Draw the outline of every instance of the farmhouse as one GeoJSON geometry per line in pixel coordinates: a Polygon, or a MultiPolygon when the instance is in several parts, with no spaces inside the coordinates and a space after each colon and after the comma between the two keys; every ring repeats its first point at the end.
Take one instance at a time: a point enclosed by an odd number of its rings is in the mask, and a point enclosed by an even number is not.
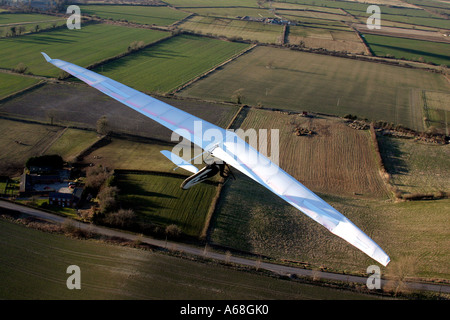
{"type": "Polygon", "coordinates": [[[49,195],[49,203],[50,205],[54,205],[62,207],[75,207],[79,200],[80,200],[83,189],[81,188],[77,188],[72,192],[74,193],[68,192],[50,192],[49,195]]]}

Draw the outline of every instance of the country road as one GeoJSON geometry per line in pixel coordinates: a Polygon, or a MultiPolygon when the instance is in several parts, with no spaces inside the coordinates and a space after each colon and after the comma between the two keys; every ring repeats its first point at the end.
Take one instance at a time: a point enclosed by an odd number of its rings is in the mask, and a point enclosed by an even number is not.
{"type": "MultiPolygon", "coordinates": [[[[83,230],[111,237],[117,237],[132,241],[138,240],[144,243],[163,248],[174,249],[192,255],[209,258],[220,261],[224,261],[240,265],[264,269],[282,275],[293,275],[337,281],[350,282],[366,284],[368,277],[354,276],[306,269],[253,260],[241,257],[237,257],[217,252],[212,251],[212,249],[205,250],[205,248],[176,242],[160,240],[140,235],[116,230],[87,223],[75,222],[76,226],[83,230]]],[[[68,221],[74,221],[73,219],[67,218],[36,209],[24,206],[6,201],[0,200],[0,213],[2,208],[19,212],[52,222],[62,224],[68,221]]],[[[405,285],[412,290],[450,293],[450,285],[413,282],[406,282],[405,285]]],[[[388,280],[382,279],[381,286],[385,285],[388,280]]]]}

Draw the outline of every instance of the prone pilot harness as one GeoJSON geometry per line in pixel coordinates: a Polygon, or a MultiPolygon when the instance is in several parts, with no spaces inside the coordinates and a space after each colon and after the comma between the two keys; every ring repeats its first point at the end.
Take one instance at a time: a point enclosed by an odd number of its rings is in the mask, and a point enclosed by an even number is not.
{"type": "Polygon", "coordinates": [[[180,187],[185,190],[201,182],[214,176],[219,173],[221,177],[225,179],[224,184],[225,184],[231,176],[235,180],[234,174],[233,174],[229,165],[224,162],[216,163],[218,162],[214,162],[207,165],[196,173],[184,180],[180,187]]]}

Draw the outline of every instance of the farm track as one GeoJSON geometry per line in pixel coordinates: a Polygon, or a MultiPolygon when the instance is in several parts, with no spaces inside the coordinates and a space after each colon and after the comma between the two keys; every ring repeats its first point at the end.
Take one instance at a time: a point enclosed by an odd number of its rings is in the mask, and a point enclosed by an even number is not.
{"type": "MultiPolygon", "coordinates": [[[[367,277],[347,275],[300,268],[272,263],[257,261],[245,257],[232,256],[201,247],[175,242],[155,239],[144,236],[84,223],[79,222],[74,225],[82,230],[110,237],[115,237],[125,239],[131,241],[139,241],[145,243],[164,249],[180,251],[186,254],[244,266],[254,268],[263,269],[281,275],[296,275],[309,278],[317,278],[335,281],[340,281],[346,283],[350,282],[364,284],[367,282],[367,277]]],[[[36,217],[54,223],[62,224],[68,221],[73,223],[73,219],[61,217],[57,215],[31,208],[9,202],[0,200],[0,207],[36,217]]],[[[409,288],[413,290],[426,291],[444,293],[450,293],[450,286],[442,284],[436,284],[417,282],[405,282],[404,284],[409,288]]],[[[381,285],[384,285],[390,280],[386,279],[381,279],[381,285]]]]}

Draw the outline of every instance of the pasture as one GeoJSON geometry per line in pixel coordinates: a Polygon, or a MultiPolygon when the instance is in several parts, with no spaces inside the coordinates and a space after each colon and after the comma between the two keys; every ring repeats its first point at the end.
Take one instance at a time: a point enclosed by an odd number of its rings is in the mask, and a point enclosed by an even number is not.
{"type": "Polygon", "coordinates": [[[366,50],[364,45],[355,33],[351,30],[329,28],[317,25],[304,25],[290,26],[288,29],[287,40],[289,44],[295,45],[299,45],[302,43],[307,48],[311,48],[316,49],[323,48],[330,51],[342,51],[358,54],[364,54],[366,50]]]}
{"type": "Polygon", "coordinates": [[[450,94],[446,93],[430,91],[424,91],[422,97],[424,101],[424,108],[425,120],[426,124],[429,128],[433,127],[444,134],[449,135],[450,125],[450,94]]]}
{"type": "Polygon", "coordinates": [[[60,137],[49,146],[46,150],[44,154],[57,154],[61,156],[65,161],[71,162],[75,160],[76,156],[86,149],[98,140],[98,136],[96,132],[92,131],[75,129],[71,128],[66,128],[60,137]]]}
{"type": "Polygon", "coordinates": [[[115,183],[119,189],[119,199],[120,205],[124,208],[130,208],[134,210],[138,216],[140,222],[161,226],[163,228],[169,225],[175,224],[180,228],[183,234],[197,238],[201,235],[212,200],[216,193],[216,186],[209,183],[202,183],[188,190],[182,190],[180,187],[182,181],[189,176],[177,176],[165,174],[135,173],[120,173],[116,175],[115,183]]]}
{"type": "Polygon", "coordinates": [[[184,35],[179,35],[140,51],[106,64],[94,70],[108,77],[115,79],[119,79],[123,83],[141,91],[150,92],[166,93],[171,91],[230,58],[234,55],[249,47],[247,44],[229,42],[209,38],[184,35]]]}
{"type": "Polygon", "coordinates": [[[265,47],[257,47],[247,54],[228,64],[221,70],[195,83],[177,94],[187,97],[194,97],[222,101],[235,101],[234,95],[239,91],[241,96],[241,103],[285,110],[318,112],[342,116],[352,114],[371,120],[383,120],[399,124],[418,130],[423,130],[422,102],[413,95],[417,90],[433,90],[445,92],[450,91],[447,81],[442,75],[425,71],[382,64],[294,51],[285,49],[265,47]]]}
{"type": "Polygon", "coordinates": [[[109,143],[93,151],[83,159],[83,162],[87,164],[101,165],[113,169],[146,170],[164,172],[171,172],[175,166],[159,152],[166,149],[172,150],[172,145],[156,144],[152,141],[146,141],[143,139],[140,141],[135,141],[116,138],[112,138],[109,143]]]}
{"type": "Polygon", "coordinates": [[[0,40],[0,49],[3,58],[0,62],[0,67],[10,69],[14,68],[20,63],[24,63],[33,74],[51,77],[56,77],[61,74],[61,71],[45,61],[40,52],[46,52],[50,57],[65,60],[79,65],[85,67],[105,59],[113,57],[126,52],[129,45],[134,41],[142,41],[146,44],[148,44],[168,36],[170,34],[162,31],[142,29],[102,24],[92,24],[84,26],[78,30],[71,30],[67,28],[24,35],[0,40]]]}
{"type": "Polygon", "coordinates": [[[66,24],[66,18],[42,14],[0,14],[0,37],[3,37],[31,32],[35,32],[44,29],[56,27],[66,24]],[[15,28],[12,31],[11,27],[15,28]]]}
{"type": "Polygon", "coordinates": [[[427,193],[450,192],[449,184],[450,178],[450,145],[436,145],[423,143],[409,139],[397,139],[381,135],[378,139],[381,153],[386,169],[391,176],[390,183],[396,186],[402,191],[409,193],[427,193]]]}
{"type": "Polygon", "coordinates": [[[184,18],[189,14],[182,11],[173,9],[165,6],[143,6],[105,5],[82,5],[80,7],[83,14],[99,17],[103,19],[126,21],[140,24],[149,25],[168,26],[184,18]]]}
{"type": "MultiPolygon", "coordinates": [[[[410,8],[394,6],[390,3],[389,5],[383,5],[377,1],[382,13],[382,21],[392,21],[416,25],[440,28],[446,29],[450,29],[450,24],[448,20],[442,17],[440,17],[421,8],[410,8]]],[[[365,22],[369,16],[366,12],[368,6],[367,3],[363,3],[355,1],[344,1],[322,0],[289,0],[285,2],[295,5],[315,6],[319,10],[324,7],[331,8],[342,8],[359,19],[361,23],[365,23],[365,22]]]]}
{"type": "Polygon", "coordinates": [[[59,135],[64,128],[54,127],[8,120],[0,119],[0,144],[2,152],[0,154],[0,169],[5,172],[11,168],[17,168],[18,172],[20,174],[26,161],[29,157],[40,155],[59,135]]]}
{"type": "Polygon", "coordinates": [[[245,21],[236,19],[232,19],[213,17],[193,16],[188,19],[178,26],[182,29],[196,33],[217,36],[221,36],[233,39],[256,41],[263,43],[281,44],[283,35],[283,26],[279,25],[264,24],[260,22],[252,21],[245,21]]]}
{"type": "Polygon", "coordinates": [[[370,48],[376,56],[382,56],[394,57],[398,59],[403,59],[437,64],[438,65],[443,65],[450,66],[450,43],[442,43],[422,40],[408,39],[385,36],[369,34],[364,34],[364,37],[370,48]]]}
{"type": "Polygon", "coordinates": [[[5,73],[0,72],[0,100],[10,95],[23,90],[36,84],[41,80],[28,77],[18,75],[5,73]]]}
{"type": "MultiPolygon", "coordinates": [[[[238,7],[234,6],[224,7],[209,6],[207,7],[192,7],[184,8],[181,10],[190,12],[202,16],[222,17],[231,18],[235,18],[247,16],[254,17],[274,17],[274,13],[269,9],[250,7],[238,7]]],[[[217,4],[217,2],[213,2],[213,6],[217,4]]]]}
{"type": "Polygon", "coordinates": [[[22,300],[49,299],[53,300],[68,299],[72,300],[89,299],[121,300],[126,299],[168,300],[175,299],[302,299],[362,299],[373,298],[361,294],[317,286],[313,286],[235,270],[214,264],[202,263],[155,252],[108,244],[98,241],[80,240],[35,230],[1,219],[0,224],[0,273],[9,275],[2,278],[0,289],[0,298],[22,300]],[[68,290],[66,284],[68,276],[66,272],[68,265],[78,265],[81,270],[81,290],[68,290]]]}

